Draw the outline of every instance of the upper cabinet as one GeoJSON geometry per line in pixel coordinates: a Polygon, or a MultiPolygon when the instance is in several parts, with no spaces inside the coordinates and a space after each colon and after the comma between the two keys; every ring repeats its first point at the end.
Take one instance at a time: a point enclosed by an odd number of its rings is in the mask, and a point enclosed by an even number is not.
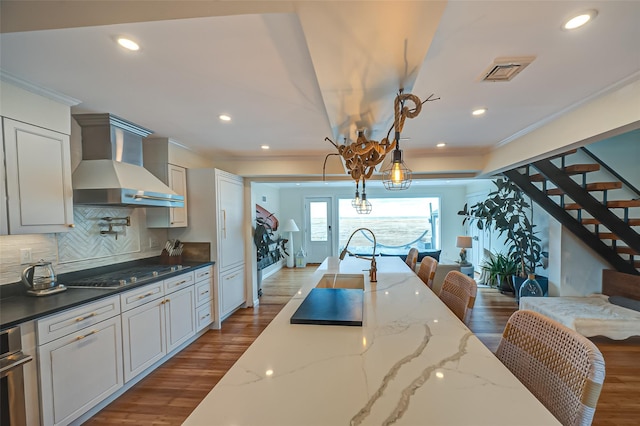
{"type": "MultiPolygon", "coordinates": [[[[45,90],[39,90],[38,94],[7,82],[7,76],[0,72],[0,114],[2,122],[2,150],[0,157],[4,157],[4,168],[0,167],[1,200],[0,234],[55,233],[69,231],[73,226],[73,195],[71,179],[70,141],[69,137],[71,124],[70,107],[78,101],[59,94],[49,93],[45,90]]],[[[16,78],[11,78],[12,83],[20,83],[16,78]]]]}
{"type": "Polygon", "coordinates": [[[36,126],[3,117],[3,128],[6,168],[8,234],[51,233],[64,232],[73,227],[73,212],[69,136],[36,126]]]}
{"type": "Polygon", "coordinates": [[[180,208],[168,208],[164,207],[152,208],[147,208],[147,228],[171,228],[184,227],[188,226],[187,203],[187,187],[186,168],[170,164],[169,151],[169,146],[170,140],[167,138],[145,138],[143,141],[143,155],[144,167],[179,195],[184,196],[184,207],[180,208]]]}

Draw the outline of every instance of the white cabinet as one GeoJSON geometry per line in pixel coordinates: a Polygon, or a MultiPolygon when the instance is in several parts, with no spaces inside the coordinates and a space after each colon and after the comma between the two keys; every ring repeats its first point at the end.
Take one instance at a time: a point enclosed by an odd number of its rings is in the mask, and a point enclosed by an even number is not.
{"type": "Polygon", "coordinates": [[[213,321],[214,314],[213,295],[213,267],[209,266],[209,267],[197,269],[194,273],[195,277],[195,293],[196,315],[196,332],[200,331],[210,325],[213,321]]]}
{"type": "Polygon", "coordinates": [[[224,318],[245,302],[244,285],[245,278],[244,267],[240,267],[220,275],[220,297],[222,301],[221,306],[221,317],[224,318]]]}
{"type": "Polygon", "coordinates": [[[47,425],[66,425],[74,420],[123,386],[122,340],[118,298],[115,296],[89,305],[89,309],[79,308],[88,314],[78,315],[78,309],[63,312],[38,321],[38,337],[40,345],[38,350],[42,403],[42,422],[47,425]],[[72,323],[89,325],[78,330],[72,323]],[[104,320],[105,312],[113,312],[112,316],[104,320]],[[64,333],[69,333],[52,340],[49,338],[64,333]],[[117,306],[117,310],[111,309],[117,306]]]}
{"type": "Polygon", "coordinates": [[[169,237],[191,242],[210,242],[212,249],[211,261],[215,261],[213,289],[213,328],[220,328],[221,321],[246,302],[247,289],[245,269],[245,239],[248,238],[249,220],[245,215],[244,200],[244,185],[243,178],[218,169],[187,169],[188,181],[189,225],[186,229],[169,231],[169,237]]]}
{"type": "Polygon", "coordinates": [[[127,382],[164,357],[167,352],[166,348],[164,298],[163,283],[159,282],[123,293],[120,297],[123,312],[121,318],[122,324],[124,370],[124,381],[127,382]]]}
{"type": "Polygon", "coordinates": [[[73,228],[73,212],[69,136],[15,120],[3,118],[3,128],[6,168],[8,234],[47,233],[65,232],[73,228]]]}
{"type": "Polygon", "coordinates": [[[157,177],[179,195],[184,196],[184,207],[180,208],[168,208],[164,207],[147,209],[147,228],[175,228],[186,227],[188,223],[187,188],[187,174],[185,168],[171,163],[170,148],[172,143],[170,139],[166,138],[145,138],[143,141],[143,151],[144,167],[157,177]]]}
{"type": "Polygon", "coordinates": [[[196,328],[195,315],[194,288],[192,285],[165,296],[165,311],[166,334],[167,342],[167,352],[170,352],[195,335],[196,328]]]}
{"type": "Polygon", "coordinates": [[[122,326],[125,382],[129,381],[160,360],[166,355],[195,335],[196,329],[196,315],[194,289],[194,275],[192,271],[160,282],[131,290],[120,295],[122,308],[122,326]]]}

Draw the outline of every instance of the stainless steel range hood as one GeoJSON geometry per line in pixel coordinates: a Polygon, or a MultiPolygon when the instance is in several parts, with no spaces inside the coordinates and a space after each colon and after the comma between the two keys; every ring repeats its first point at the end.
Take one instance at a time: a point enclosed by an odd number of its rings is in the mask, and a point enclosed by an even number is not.
{"type": "Polygon", "coordinates": [[[74,204],[113,206],[166,207],[184,207],[184,197],[177,194],[156,177],[143,167],[142,154],[142,139],[153,132],[110,114],[74,114],[73,116],[82,128],[82,139],[83,159],[73,173],[72,177],[74,204]]]}

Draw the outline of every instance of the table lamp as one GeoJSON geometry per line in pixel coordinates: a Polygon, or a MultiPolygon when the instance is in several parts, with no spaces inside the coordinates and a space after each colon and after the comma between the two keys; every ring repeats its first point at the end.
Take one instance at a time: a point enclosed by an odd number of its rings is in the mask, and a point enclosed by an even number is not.
{"type": "Polygon", "coordinates": [[[467,258],[466,249],[472,247],[472,236],[457,236],[456,247],[461,248],[460,254],[460,258],[459,263],[462,265],[468,265],[467,258]]]}
{"type": "Polygon", "coordinates": [[[288,233],[287,250],[288,256],[287,254],[286,265],[289,269],[294,267],[293,236],[293,232],[299,232],[299,228],[293,219],[288,219],[281,227],[279,232],[288,233]]]}

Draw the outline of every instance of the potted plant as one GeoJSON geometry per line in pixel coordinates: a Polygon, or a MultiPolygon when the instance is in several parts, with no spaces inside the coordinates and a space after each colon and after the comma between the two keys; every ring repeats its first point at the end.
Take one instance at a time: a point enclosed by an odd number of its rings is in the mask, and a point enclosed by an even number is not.
{"type": "Polygon", "coordinates": [[[502,292],[514,292],[511,277],[511,276],[517,273],[518,268],[518,264],[513,257],[502,253],[498,253],[492,254],[485,260],[481,266],[482,269],[488,273],[488,284],[492,287],[497,287],[502,292]]]}
{"type": "MultiPolygon", "coordinates": [[[[497,188],[488,194],[487,198],[469,207],[465,204],[463,209],[457,213],[464,216],[463,223],[475,223],[480,230],[487,229],[499,231],[499,236],[505,236],[508,249],[507,256],[511,257],[518,265],[517,272],[514,276],[514,291],[517,297],[519,288],[529,273],[534,274],[536,267],[543,266],[542,261],[543,257],[547,257],[548,253],[543,251],[533,223],[533,209],[518,186],[509,180],[500,178],[492,182],[497,188]]],[[[544,277],[535,276],[545,292],[549,281],[544,277]]]]}

